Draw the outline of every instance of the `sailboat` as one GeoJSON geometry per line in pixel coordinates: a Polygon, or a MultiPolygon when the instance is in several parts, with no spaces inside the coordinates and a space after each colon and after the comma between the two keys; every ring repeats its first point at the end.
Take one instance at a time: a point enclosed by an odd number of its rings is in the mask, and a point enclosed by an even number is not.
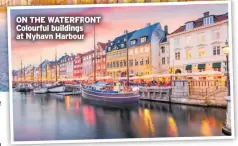
{"type": "MultiPolygon", "coordinates": [[[[95,23],[94,25],[94,60],[94,84],[87,86],[82,85],[81,89],[82,91],[82,98],[88,100],[92,100],[105,103],[106,102],[116,104],[121,104],[125,105],[130,104],[137,104],[139,101],[139,94],[134,92],[121,92],[119,89],[118,91],[114,90],[116,85],[119,85],[115,83],[114,84],[110,84],[105,82],[97,82],[96,79],[96,58],[95,39],[95,23]]],[[[127,69],[128,67],[128,54],[127,56],[127,69]]],[[[129,75],[127,78],[129,84],[129,75]]],[[[108,105],[110,105],[109,103],[108,105]]],[[[127,38],[127,35],[126,36],[127,38]]]]}
{"type": "Polygon", "coordinates": [[[41,74],[40,72],[41,75],[40,88],[37,88],[33,90],[33,93],[38,94],[44,94],[48,92],[48,89],[47,88],[43,88],[42,83],[42,61],[41,64],[40,68],[41,74]]]}

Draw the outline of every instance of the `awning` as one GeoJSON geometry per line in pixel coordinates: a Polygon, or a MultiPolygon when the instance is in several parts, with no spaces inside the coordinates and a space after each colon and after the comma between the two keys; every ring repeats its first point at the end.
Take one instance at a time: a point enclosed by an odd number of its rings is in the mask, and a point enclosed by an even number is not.
{"type": "Polygon", "coordinates": [[[205,64],[198,64],[198,69],[205,69],[205,64]]]}
{"type": "Polygon", "coordinates": [[[192,65],[187,65],[185,69],[186,70],[192,70],[192,65]]]}
{"type": "Polygon", "coordinates": [[[217,63],[213,63],[212,67],[215,68],[221,68],[221,62],[215,62],[217,63]]]}

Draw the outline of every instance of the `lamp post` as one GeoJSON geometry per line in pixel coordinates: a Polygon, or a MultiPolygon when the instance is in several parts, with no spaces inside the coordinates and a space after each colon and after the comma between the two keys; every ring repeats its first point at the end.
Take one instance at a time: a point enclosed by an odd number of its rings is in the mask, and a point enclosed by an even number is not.
{"type": "Polygon", "coordinates": [[[225,43],[225,46],[221,47],[223,48],[223,51],[226,56],[227,73],[227,95],[226,99],[227,103],[226,121],[227,122],[223,125],[222,129],[222,132],[227,135],[231,135],[231,112],[230,97],[230,83],[229,68],[229,48],[230,50],[229,45],[227,40],[225,43]]]}

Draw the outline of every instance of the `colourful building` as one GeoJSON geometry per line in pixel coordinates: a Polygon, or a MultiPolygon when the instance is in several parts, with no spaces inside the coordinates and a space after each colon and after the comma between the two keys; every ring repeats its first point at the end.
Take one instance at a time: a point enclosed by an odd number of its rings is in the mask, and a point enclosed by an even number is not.
{"type": "Polygon", "coordinates": [[[82,76],[82,55],[83,54],[79,53],[75,56],[74,62],[74,66],[73,69],[74,75],[73,75],[75,79],[83,77],[82,76]]]}
{"type": "Polygon", "coordinates": [[[66,78],[69,79],[73,79],[73,75],[74,61],[75,56],[72,54],[66,57],[66,78]]]}
{"type": "Polygon", "coordinates": [[[59,80],[63,80],[66,79],[66,74],[67,76],[66,71],[66,64],[67,60],[66,60],[68,56],[66,53],[65,55],[61,57],[58,61],[59,75],[59,80]]]}
{"type": "Polygon", "coordinates": [[[108,41],[108,43],[106,46],[106,67],[107,75],[112,77],[115,81],[115,79],[119,79],[126,76],[127,68],[126,51],[126,39],[130,38],[135,32],[135,31],[127,33],[129,32],[126,30],[123,35],[120,36],[116,38],[112,41],[108,41]]]}
{"type": "Polygon", "coordinates": [[[160,43],[166,38],[165,33],[162,29],[160,23],[156,23],[152,25],[151,24],[147,24],[144,28],[138,30],[130,37],[128,41],[129,59],[129,70],[130,74],[132,74],[136,76],[141,76],[151,74],[158,74],[160,70],[159,59],[160,43]]]}
{"type": "Polygon", "coordinates": [[[83,54],[82,56],[83,60],[82,69],[83,73],[83,77],[89,77],[93,75],[94,67],[93,65],[94,61],[94,50],[90,50],[92,51],[89,51],[83,54]]]}
{"type": "Polygon", "coordinates": [[[96,51],[96,74],[97,78],[100,77],[98,78],[106,76],[106,53],[105,49],[107,44],[105,43],[98,42],[97,44],[96,51]]]}

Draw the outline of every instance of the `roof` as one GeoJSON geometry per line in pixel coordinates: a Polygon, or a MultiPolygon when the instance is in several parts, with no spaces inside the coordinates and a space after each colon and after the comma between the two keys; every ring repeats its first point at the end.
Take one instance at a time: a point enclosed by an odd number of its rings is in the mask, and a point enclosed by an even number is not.
{"type": "MultiPolygon", "coordinates": [[[[208,15],[210,16],[214,16],[214,23],[220,22],[224,20],[228,19],[228,13],[224,13],[226,14],[218,15],[208,15]]],[[[202,17],[194,21],[189,21],[186,23],[190,22],[194,22],[194,28],[202,27],[203,25],[203,18],[205,17],[202,17]]],[[[173,32],[170,34],[169,35],[175,34],[177,33],[184,32],[185,30],[185,25],[181,26],[173,32]]]]}
{"type": "Polygon", "coordinates": [[[57,62],[59,63],[60,62],[68,56],[67,54],[65,55],[60,57],[57,62]]]}
{"type": "Polygon", "coordinates": [[[82,56],[86,56],[94,53],[94,50],[90,50],[92,51],[89,51],[85,53],[82,54],[82,56]]]}
{"type": "Polygon", "coordinates": [[[106,47],[108,43],[106,43],[98,42],[98,46],[99,44],[104,50],[105,48],[106,47]]]}
{"type": "MultiPolygon", "coordinates": [[[[108,51],[109,53],[109,47],[111,47],[111,50],[116,50],[124,48],[124,47],[121,46],[121,44],[124,44],[124,39],[126,38],[126,34],[124,34],[116,38],[111,42],[107,44],[105,48],[107,53],[108,51]],[[111,44],[112,43],[114,44],[111,44]]],[[[130,39],[130,37],[137,31],[133,31],[128,33],[127,34],[128,39],[130,39]]]]}
{"type": "Polygon", "coordinates": [[[130,37],[129,41],[136,40],[140,40],[141,37],[147,37],[147,40],[145,42],[141,43],[141,41],[136,41],[136,44],[133,45],[129,44],[129,46],[133,46],[138,45],[149,43],[151,40],[151,38],[152,34],[157,27],[158,25],[159,27],[160,23],[155,23],[155,24],[147,26],[143,28],[138,30],[130,37]]]}

